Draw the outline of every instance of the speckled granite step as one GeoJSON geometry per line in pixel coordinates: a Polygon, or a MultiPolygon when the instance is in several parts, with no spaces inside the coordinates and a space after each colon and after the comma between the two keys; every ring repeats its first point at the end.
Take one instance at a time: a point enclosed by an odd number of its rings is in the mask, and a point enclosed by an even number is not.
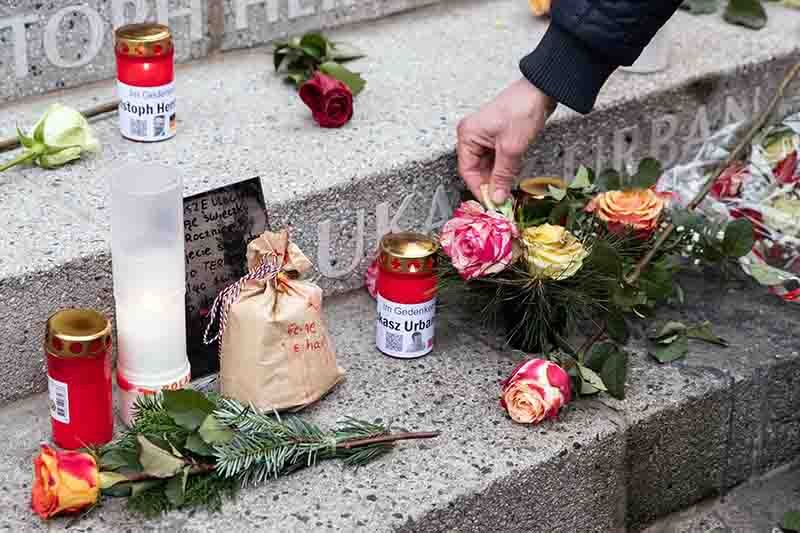
{"type": "MultiPolygon", "coordinates": [[[[370,56],[356,64],[370,84],[357,99],[354,120],[340,131],[317,128],[293,90],[274,77],[267,48],[230,52],[185,64],[177,69],[179,132],[175,140],[153,144],[130,143],[118,135],[115,115],[93,121],[104,144],[102,154],[57,170],[17,169],[0,175],[0,296],[5,312],[0,327],[0,404],[45,390],[40,339],[45,319],[53,310],[70,305],[86,305],[113,312],[109,250],[109,173],[124,162],[134,160],[161,161],[184,170],[186,196],[257,175],[262,178],[272,227],[292,226],[294,238],[317,265],[318,282],[331,294],[358,288],[377,236],[388,227],[430,229],[442,223],[457,197],[459,184],[453,150],[456,123],[518,76],[516,60],[535,45],[547,22],[531,17],[525,1],[497,0],[490,2],[448,2],[378,21],[334,31],[334,37],[370,49],[370,56]]],[[[544,136],[530,150],[526,172],[569,174],[579,162],[605,167],[650,153],[670,163],[688,157],[706,133],[761,106],[799,49],[795,33],[800,12],[771,5],[769,27],[757,33],[724,23],[719,16],[694,17],[682,12],[676,14],[671,67],[662,73],[645,76],[619,72],[610,79],[596,111],[584,118],[561,108],[544,136]]],[[[111,81],[85,86],[0,106],[0,135],[12,135],[14,124],[30,125],[49,103],[57,100],[81,109],[113,97],[111,81]]]]}
{"type": "MultiPolygon", "coordinates": [[[[395,425],[413,430],[441,429],[440,438],[406,444],[380,460],[356,471],[331,463],[242,492],[237,500],[226,503],[221,513],[177,512],[149,522],[128,513],[120,500],[113,500],[71,529],[77,531],[259,531],[280,532],[555,533],[636,531],[654,519],[720,493],[741,481],[796,458],[800,452],[800,397],[795,393],[800,372],[800,347],[790,333],[800,327],[798,310],[750,286],[734,286],[722,290],[699,277],[682,279],[691,301],[685,311],[665,310],[661,317],[713,321],[717,333],[733,343],[728,349],[693,342],[689,359],[662,366],[643,353],[641,340],[634,339],[625,401],[603,397],[571,403],[557,420],[534,427],[513,424],[498,406],[499,384],[521,356],[496,344],[493,332],[476,328],[475,319],[449,305],[440,314],[437,349],[427,357],[409,362],[385,357],[374,349],[374,303],[363,290],[328,299],[326,314],[346,378],[327,398],[303,413],[324,426],[345,415],[393,420],[395,425]]],[[[40,441],[50,436],[46,399],[39,395],[0,408],[0,506],[6,510],[0,518],[0,528],[15,532],[48,530],[27,508],[31,474],[30,462],[40,441]]],[[[66,520],[53,522],[52,530],[65,526],[66,520]]]]}

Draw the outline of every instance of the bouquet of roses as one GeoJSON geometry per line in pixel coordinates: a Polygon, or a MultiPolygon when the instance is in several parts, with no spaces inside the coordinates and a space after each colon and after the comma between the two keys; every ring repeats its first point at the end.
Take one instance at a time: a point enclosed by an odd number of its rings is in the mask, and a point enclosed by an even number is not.
{"type": "MultiPolygon", "coordinates": [[[[632,176],[610,170],[597,176],[582,166],[569,184],[557,178],[530,178],[522,181],[518,190],[504,206],[493,205],[485,186],[482,203],[472,200],[462,203],[442,229],[441,290],[482,295],[485,314],[505,321],[508,344],[526,352],[543,354],[548,361],[521,367],[504,383],[503,402],[515,420],[534,422],[553,415],[572,396],[606,391],[616,397],[623,397],[628,355],[618,346],[627,342],[629,321],[647,318],[658,303],[684,300],[675,276],[681,269],[697,267],[705,263],[725,264],[749,253],[753,243],[753,230],[747,218],[721,224],[673,204],[671,195],[656,187],[662,174],[660,163],[645,158],[632,176]],[[571,344],[578,327],[595,330],[578,349],[571,344]]],[[[656,333],[653,355],[663,363],[684,355],[676,339],[696,338],[723,343],[711,334],[707,324],[692,328],[672,323],[670,331],[656,333]]]]}

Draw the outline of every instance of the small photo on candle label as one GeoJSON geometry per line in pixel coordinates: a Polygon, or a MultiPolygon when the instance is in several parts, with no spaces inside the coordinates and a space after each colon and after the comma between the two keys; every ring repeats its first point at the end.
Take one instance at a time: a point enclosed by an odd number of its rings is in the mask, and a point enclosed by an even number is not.
{"type": "Polygon", "coordinates": [[[65,424],[69,424],[70,420],[69,415],[69,400],[68,387],[66,383],[58,381],[48,376],[48,385],[50,409],[51,415],[53,419],[65,424]]]}

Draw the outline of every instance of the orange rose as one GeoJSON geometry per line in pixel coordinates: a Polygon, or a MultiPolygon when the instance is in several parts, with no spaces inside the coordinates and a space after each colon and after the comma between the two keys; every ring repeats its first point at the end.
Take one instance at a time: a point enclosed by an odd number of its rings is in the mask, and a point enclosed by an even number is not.
{"type": "Polygon", "coordinates": [[[661,214],[666,204],[665,196],[650,189],[638,189],[625,191],[610,191],[596,195],[586,207],[586,211],[594,214],[606,223],[610,231],[618,234],[632,229],[639,237],[647,237],[657,228],[661,214]]]}
{"type": "Polygon", "coordinates": [[[40,453],[34,460],[34,473],[35,477],[32,489],[32,499],[31,506],[34,512],[45,520],[60,513],[77,512],[97,502],[99,495],[99,471],[94,457],[86,453],[70,451],[56,451],[42,443],[40,453]]]}
{"type": "Polygon", "coordinates": [[[528,0],[531,11],[535,16],[539,16],[548,15],[550,12],[551,4],[551,0],[528,0]]]}

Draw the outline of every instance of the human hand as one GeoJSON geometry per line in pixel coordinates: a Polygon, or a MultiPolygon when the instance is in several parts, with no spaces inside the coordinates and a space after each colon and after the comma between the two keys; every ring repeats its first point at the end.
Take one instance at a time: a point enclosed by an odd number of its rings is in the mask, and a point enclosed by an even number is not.
{"type": "Polygon", "coordinates": [[[546,121],[558,103],[523,78],[513,83],[499,94],[495,99],[461,121],[458,126],[457,152],[459,173],[475,197],[481,199],[480,186],[487,182],[492,192],[492,201],[497,204],[503,204],[509,195],[513,183],[521,168],[522,157],[530,144],[544,127],[546,121]]]}

